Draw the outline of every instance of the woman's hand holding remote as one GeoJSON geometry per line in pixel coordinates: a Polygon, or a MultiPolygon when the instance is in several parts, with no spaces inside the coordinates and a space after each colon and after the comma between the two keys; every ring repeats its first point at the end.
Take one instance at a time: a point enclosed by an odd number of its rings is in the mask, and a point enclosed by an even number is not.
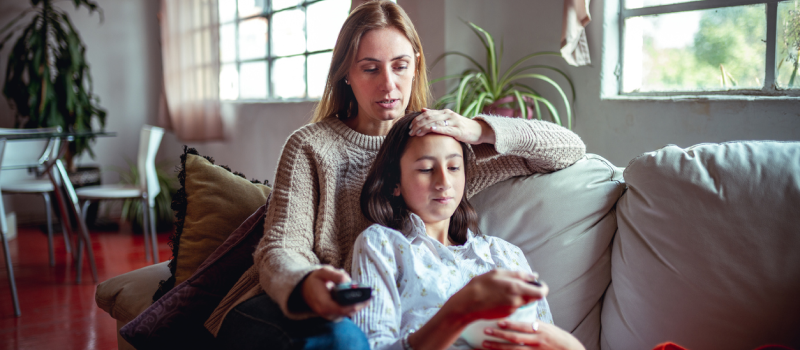
{"type": "Polygon", "coordinates": [[[347,306],[342,306],[332,299],[330,291],[335,285],[351,281],[350,277],[344,270],[334,268],[329,266],[325,266],[310,273],[303,283],[302,288],[302,295],[308,305],[315,313],[324,318],[331,320],[336,320],[343,317],[350,317],[358,311],[368,305],[369,301],[347,306]]]}

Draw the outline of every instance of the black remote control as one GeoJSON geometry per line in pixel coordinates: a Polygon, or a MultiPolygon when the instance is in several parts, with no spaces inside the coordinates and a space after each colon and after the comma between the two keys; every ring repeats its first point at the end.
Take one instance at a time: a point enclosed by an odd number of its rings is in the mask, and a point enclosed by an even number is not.
{"type": "Polygon", "coordinates": [[[538,278],[532,281],[528,281],[529,284],[536,286],[541,287],[542,285],[538,278]]]}
{"type": "Polygon", "coordinates": [[[336,301],[339,305],[346,306],[352,305],[357,303],[365,301],[371,298],[372,287],[367,285],[356,283],[344,283],[335,286],[331,291],[331,295],[334,301],[336,301]]]}

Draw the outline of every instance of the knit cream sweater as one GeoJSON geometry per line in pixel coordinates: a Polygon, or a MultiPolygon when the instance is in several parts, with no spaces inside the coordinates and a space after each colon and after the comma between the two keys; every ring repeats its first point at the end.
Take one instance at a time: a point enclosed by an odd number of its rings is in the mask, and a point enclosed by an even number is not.
{"type": "MultiPolygon", "coordinates": [[[[216,335],[227,312],[240,303],[264,291],[279,305],[287,317],[297,319],[312,317],[314,313],[296,313],[288,310],[288,299],[296,285],[309,273],[325,265],[329,265],[349,271],[353,245],[357,236],[372,224],[361,213],[359,201],[361,190],[369,169],[385,137],[364,135],[353,130],[335,117],[304,126],[291,135],[284,146],[276,174],[272,197],[265,219],[265,233],[254,254],[255,264],[240,279],[206,322],[206,327],[216,335]]],[[[472,146],[470,150],[473,154],[465,158],[473,163],[470,174],[468,197],[497,182],[516,176],[555,171],[571,165],[585,154],[585,145],[575,133],[549,122],[486,116],[479,116],[495,131],[497,143],[472,146]]]]}

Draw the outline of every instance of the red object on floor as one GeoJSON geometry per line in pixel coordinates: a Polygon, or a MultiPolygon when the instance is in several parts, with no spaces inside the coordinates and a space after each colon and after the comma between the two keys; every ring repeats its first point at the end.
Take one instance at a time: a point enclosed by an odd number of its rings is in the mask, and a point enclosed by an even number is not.
{"type": "MultiPolygon", "coordinates": [[[[36,227],[18,227],[18,237],[9,243],[22,314],[18,319],[14,314],[5,264],[0,269],[0,349],[96,349],[109,350],[117,348],[116,321],[95,305],[94,297],[97,284],[92,281],[89,265],[84,259],[81,285],[75,283],[75,263],[71,255],[66,253],[63,237],[60,233],[54,237],[56,267],[49,267],[47,252],[47,235],[36,227]]],[[[119,232],[90,232],[98,273],[99,283],[113,277],[148,265],[144,255],[144,240],[141,234],[133,234],[128,224],[122,224],[119,232]]],[[[170,232],[158,233],[159,261],[167,260],[172,256],[168,243],[170,232]]],[[[0,263],[3,253],[0,247],[0,263]]]]}
{"type": "MultiPolygon", "coordinates": [[[[670,342],[666,343],[662,343],[657,346],[652,350],[688,350],[680,346],[670,342]]],[[[781,345],[762,345],[754,350],[795,350],[789,347],[781,345]]]]}

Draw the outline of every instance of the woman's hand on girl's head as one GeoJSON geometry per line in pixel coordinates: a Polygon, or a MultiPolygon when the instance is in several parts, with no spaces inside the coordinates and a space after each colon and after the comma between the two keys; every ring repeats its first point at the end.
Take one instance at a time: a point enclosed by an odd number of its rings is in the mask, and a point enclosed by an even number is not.
{"type": "Polygon", "coordinates": [[[475,120],[464,117],[448,109],[439,110],[423,108],[421,114],[415,118],[414,122],[411,124],[409,133],[413,136],[421,136],[431,133],[435,133],[450,136],[460,141],[470,144],[495,143],[495,134],[493,130],[489,125],[482,121],[475,120]]]}
{"type": "Polygon", "coordinates": [[[473,278],[467,285],[449,299],[447,304],[450,304],[458,310],[465,321],[469,322],[479,319],[493,319],[505,317],[512,313],[519,307],[545,297],[549,290],[546,283],[539,287],[533,285],[528,282],[535,280],[537,276],[524,272],[497,269],[473,278]]]}
{"type": "Polygon", "coordinates": [[[331,291],[334,286],[338,284],[345,283],[350,281],[350,277],[344,270],[334,268],[330,266],[326,266],[310,273],[303,283],[302,288],[302,295],[311,310],[320,316],[329,320],[335,320],[344,317],[351,317],[358,311],[368,305],[369,301],[347,306],[340,306],[331,296],[331,291]]]}
{"type": "Polygon", "coordinates": [[[509,321],[508,320],[498,321],[498,328],[487,328],[484,330],[487,335],[503,339],[511,343],[506,343],[490,341],[485,341],[482,345],[484,348],[491,349],[508,350],[513,349],[542,349],[565,350],[586,350],[583,346],[574,336],[554,325],[543,323],[538,323],[538,328],[534,330],[533,325],[528,322],[509,321]]]}

